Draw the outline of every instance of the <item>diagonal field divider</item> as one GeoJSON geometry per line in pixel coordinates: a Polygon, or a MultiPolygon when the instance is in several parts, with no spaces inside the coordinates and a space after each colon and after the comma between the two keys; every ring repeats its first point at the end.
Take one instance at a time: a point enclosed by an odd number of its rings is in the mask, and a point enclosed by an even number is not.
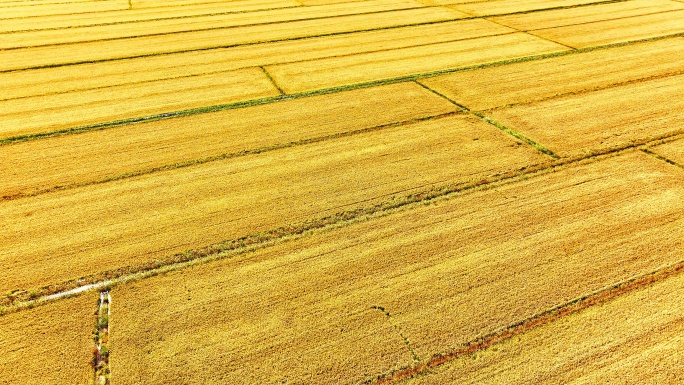
{"type": "Polygon", "coordinates": [[[555,159],[561,158],[553,152],[542,145],[536,142],[522,134],[514,130],[507,127],[483,114],[479,112],[472,112],[472,114],[478,117],[484,121],[496,127],[502,131],[530,145],[539,151],[545,154],[550,156],[555,159]]]}
{"type": "Polygon", "coordinates": [[[657,153],[652,151],[650,148],[645,148],[641,150],[647,154],[657,159],[680,168],[684,169],[684,164],[681,164],[675,161],[657,153]]]}
{"type": "Polygon", "coordinates": [[[458,107],[462,110],[471,114],[479,118],[485,122],[494,126],[509,135],[530,145],[539,151],[555,159],[559,159],[560,157],[547,148],[518,132],[507,127],[485,115],[481,112],[473,111],[469,108],[455,101],[442,93],[439,92],[420,82],[416,81],[415,83],[436,95],[443,98],[458,107]]]}
{"type": "Polygon", "coordinates": [[[399,335],[408,350],[413,358],[414,362],[420,362],[421,360],[420,358],[412,347],[409,339],[405,335],[401,329],[401,327],[393,321],[392,317],[389,311],[384,308],[385,307],[375,305],[370,308],[373,310],[377,310],[381,312],[386,316],[389,323],[396,331],[399,335]]]}

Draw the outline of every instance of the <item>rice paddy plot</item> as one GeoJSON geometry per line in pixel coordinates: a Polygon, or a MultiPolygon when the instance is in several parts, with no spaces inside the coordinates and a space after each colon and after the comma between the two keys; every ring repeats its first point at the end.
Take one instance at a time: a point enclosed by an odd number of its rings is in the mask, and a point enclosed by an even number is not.
{"type": "Polygon", "coordinates": [[[82,185],[169,168],[270,150],[351,134],[391,124],[399,124],[455,112],[457,107],[414,83],[403,83],[299,99],[285,100],[280,102],[136,124],[118,126],[90,132],[0,146],[0,173],[4,175],[0,183],[0,197],[17,197],[82,185]]]}
{"type": "Polygon", "coordinates": [[[684,10],[681,10],[626,18],[553,28],[530,31],[531,34],[567,45],[576,48],[580,48],[647,39],[684,33],[684,24],[682,20],[684,16],[684,10]]]}
{"type": "Polygon", "coordinates": [[[597,162],[579,165],[489,190],[464,194],[426,206],[420,205],[338,228],[321,231],[265,249],[116,288],[113,293],[119,303],[112,341],[119,348],[112,358],[119,382],[135,383],[140,376],[167,383],[181,374],[187,383],[260,383],[282,381],[314,383],[356,383],[387,373],[401,365],[415,365],[490,333],[591,292],[682,259],[682,240],[671,236],[684,228],[679,214],[684,207],[684,173],[639,151],[597,162]],[[226,363],[209,373],[204,369],[217,359],[226,363]]]}
{"type": "Polygon", "coordinates": [[[216,105],[227,104],[277,96],[281,94],[260,68],[250,68],[230,72],[131,84],[104,88],[14,99],[0,101],[0,118],[4,123],[0,130],[0,140],[24,135],[43,134],[82,127],[138,118],[216,105]]]}
{"type": "Polygon", "coordinates": [[[197,51],[141,58],[39,69],[0,73],[0,81],[5,87],[0,99],[8,99],[106,87],[150,81],[223,72],[242,68],[316,59],[438,43],[506,33],[512,30],[483,20],[464,20],[432,24],[309,39],[203,51],[197,51]]]}
{"type": "Polygon", "coordinates": [[[286,93],[311,91],[320,89],[358,84],[452,69],[546,53],[567,51],[563,46],[521,33],[513,33],[499,36],[493,36],[415,47],[316,60],[306,62],[267,66],[266,68],[286,93]]]}
{"type": "Polygon", "coordinates": [[[102,41],[73,43],[51,46],[20,48],[2,52],[3,61],[0,65],[0,71],[4,71],[74,64],[173,53],[276,41],[298,39],[319,36],[388,28],[464,18],[466,14],[447,8],[419,8],[361,15],[353,15],[311,20],[305,20],[274,24],[246,26],[203,31],[182,32],[166,35],[134,37],[102,41]]]}
{"type": "Polygon", "coordinates": [[[646,142],[661,137],[681,133],[684,116],[679,112],[684,106],[684,101],[678,96],[684,84],[684,75],[676,75],[585,93],[564,96],[544,101],[494,110],[486,114],[505,126],[522,133],[559,155],[567,157],[606,151],[646,142]]]}
{"type": "Polygon", "coordinates": [[[502,384],[556,383],[575,384],[620,383],[647,383],[676,384],[684,380],[680,369],[684,361],[682,354],[684,347],[684,320],[679,310],[682,306],[684,278],[680,275],[621,296],[609,302],[559,320],[480,352],[465,356],[403,383],[412,385],[453,383],[466,384],[502,384]]]}
{"type": "Polygon", "coordinates": [[[503,16],[493,17],[489,20],[514,28],[522,30],[533,30],[583,24],[616,19],[653,14],[684,9],[684,4],[668,0],[634,0],[605,4],[599,4],[590,6],[567,9],[552,10],[503,16]]]}
{"type": "Polygon", "coordinates": [[[92,359],[94,344],[91,336],[97,322],[94,314],[97,304],[96,296],[85,295],[35,307],[18,312],[0,316],[0,384],[7,385],[25,384],[30,385],[54,384],[59,385],[91,385],[93,381],[92,359]]]}
{"type": "MultiPolygon", "coordinates": [[[[211,15],[133,22],[95,26],[73,27],[55,30],[40,30],[20,32],[2,35],[0,42],[0,49],[13,49],[26,47],[94,41],[148,36],[187,32],[200,31],[287,22],[372,13],[402,9],[421,8],[421,4],[411,0],[398,1],[394,0],[371,0],[346,4],[301,8],[287,8],[254,12],[244,12],[232,14],[211,15]]],[[[269,40],[268,36],[263,38],[256,37],[260,40],[269,40]]],[[[274,25],[269,29],[277,29],[274,25]]]]}
{"type": "Polygon", "coordinates": [[[87,275],[101,275],[104,271],[137,267],[174,259],[174,254],[280,227],[312,222],[344,212],[367,209],[379,204],[403,201],[407,196],[447,186],[458,186],[478,183],[484,179],[515,172],[522,168],[549,163],[552,159],[533,148],[522,144],[490,125],[470,116],[457,115],[303,145],[183,168],[0,203],[0,215],[7,219],[0,231],[3,247],[0,251],[0,261],[6,268],[0,272],[0,293],[60,283],[87,275]]]}
{"type": "Polygon", "coordinates": [[[420,80],[421,83],[447,96],[451,99],[473,110],[481,110],[551,98],[561,95],[609,87],[618,84],[684,72],[684,56],[677,54],[684,49],[684,38],[673,38],[550,58],[468,71],[464,71],[420,80]]]}

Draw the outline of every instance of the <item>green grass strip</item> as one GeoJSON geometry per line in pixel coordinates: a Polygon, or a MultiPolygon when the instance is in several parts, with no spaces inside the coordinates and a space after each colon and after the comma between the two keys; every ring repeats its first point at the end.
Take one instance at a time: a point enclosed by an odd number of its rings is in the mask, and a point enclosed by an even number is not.
{"type": "Polygon", "coordinates": [[[479,112],[472,112],[472,114],[478,117],[484,121],[498,128],[502,131],[532,146],[541,152],[545,154],[550,156],[555,159],[559,159],[560,157],[551,151],[540,144],[528,138],[522,134],[517,132],[486,116],[479,112]]]}

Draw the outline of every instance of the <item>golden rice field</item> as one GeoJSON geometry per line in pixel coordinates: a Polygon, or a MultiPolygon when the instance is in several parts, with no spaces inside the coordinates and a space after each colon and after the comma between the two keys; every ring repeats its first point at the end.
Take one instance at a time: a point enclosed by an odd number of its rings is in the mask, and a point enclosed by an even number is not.
{"type": "Polygon", "coordinates": [[[0,0],[0,384],[366,384],[684,384],[684,111],[684,0],[0,0]]]}

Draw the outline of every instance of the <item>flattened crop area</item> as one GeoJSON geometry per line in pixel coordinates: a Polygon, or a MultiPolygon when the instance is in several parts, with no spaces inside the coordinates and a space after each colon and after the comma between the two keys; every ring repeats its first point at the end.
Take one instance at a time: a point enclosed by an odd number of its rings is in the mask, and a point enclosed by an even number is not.
{"type": "Polygon", "coordinates": [[[219,384],[682,383],[684,243],[684,2],[672,0],[565,1],[549,0],[234,0],[0,0],[0,267],[0,384],[219,384]]]}

